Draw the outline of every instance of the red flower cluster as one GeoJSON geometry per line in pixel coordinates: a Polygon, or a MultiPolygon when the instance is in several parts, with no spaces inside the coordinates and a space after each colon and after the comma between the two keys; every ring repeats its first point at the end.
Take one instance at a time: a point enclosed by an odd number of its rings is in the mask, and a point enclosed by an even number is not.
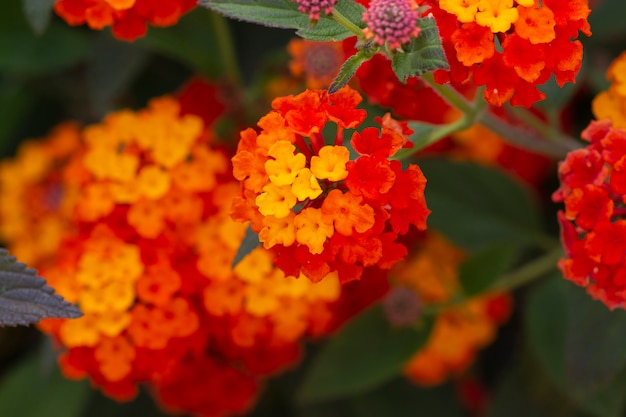
{"type": "Polygon", "coordinates": [[[116,38],[131,41],[145,35],[148,23],[158,27],[170,26],[178,22],[179,18],[194,7],[198,3],[194,0],[56,0],[54,7],[55,12],[71,25],[81,25],[86,23],[91,29],[100,30],[108,26],[112,26],[112,32],[116,38]]]}
{"type": "MultiPolygon", "coordinates": [[[[348,306],[340,298],[343,292],[336,273],[328,273],[323,282],[315,284],[297,275],[287,276],[273,265],[275,254],[261,247],[248,254],[233,270],[231,265],[246,226],[230,219],[229,206],[241,187],[231,176],[227,152],[212,146],[214,133],[201,120],[213,120],[222,108],[212,97],[202,97],[203,109],[199,117],[196,92],[184,92],[182,102],[169,97],[152,100],[148,108],[137,112],[122,110],[108,115],[103,122],[80,129],[74,126],[60,128],[39,148],[29,143],[16,161],[6,162],[0,168],[2,183],[10,184],[18,173],[23,191],[2,193],[8,208],[0,214],[1,230],[11,246],[20,244],[22,236],[43,230],[38,223],[11,225],[19,211],[23,219],[35,219],[41,212],[47,216],[41,219],[59,229],[53,240],[38,239],[28,244],[43,246],[31,258],[57,292],[78,305],[85,316],[75,320],[48,320],[41,323],[41,329],[51,334],[63,353],[60,360],[63,372],[71,378],[89,378],[108,395],[118,399],[130,399],[137,391],[138,384],[145,384],[167,411],[205,416],[224,416],[249,410],[266,376],[284,369],[298,359],[303,338],[324,335],[384,292],[384,277],[367,279],[374,290],[367,300],[353,291],[346,291],[348,306]],[[52,263],[40,263],[52,253],[56,253],[52,263]],[[44,201],[33,201],[33,196],[42,196],[44,201]]],[[[209,93],[214,91],[195,82],[192,87],[209,93]]]]}
{"type": "Polygon", "coordinates": [[[435,74],[437,82],[442,83],[450,81],[457,86],[471,82],[477,86],[485,86],[484,97],[492,105],[500,106],[509,101],[515,105],[529,106],[546,97],[536,87],[544,83],[554,74],[559,85],[569,82],[574,82],[581,65],[582,55],[582,44],[577,39],[579,30],[587,36],[591,34],[587,18],[590,11],[587,0],[514,0],[502,1],[480,0],[427,0],[423,3],[431,6],[430,11],[436,19],[450,66],[450,71],[439,70],[435,74]]]}
{"type": "Polygon", "coordinates": [[[397,150],[407,145],[406,134],[410,133],[407,127],[387,116],[380,121],[382,129],[371,127],[353,133],[350,142],[352,150],[343,145],[345,130],[359,127],[366,116],[366,111],[356,108],[362,97],[349,87],[345,87],[331,96],[321,89],[275,99],[272,104],[273,110],[259,121],[260,133],[250,128],[242,132],[237,153],[233,159],[234,176],[242,182],[241,196],[234,202],[234,218],[243,222],[249,221],[265,247],[277,253],[276,264],[288,275],[298,276],[301,272],[316,283],[333,271],[337,271],[341,282],[359,279],[364,268],[374,266],[387,269],[406,255],[406,248],[397,241],[398,235],[405,234],[411,224],[423,231],[426,227],[426,218],[429,213],[424,200],[425,179],[419,167],[412,164],[404,171],[400,162],[388,160],[397,150]]]}
{"type": "Polygon", "coordinates": [[[592,122],[582,133],[582,138],[591,143],[585,148],[570,152],[559,167],[560,187],[553,195],[553,201],[565,203],[565,210],[559,212],[558,217],[561,226],[562,242],[565,248],[567,257],[559,262],[559,267],[566,278],[579,285],[586,287],[589,294],[602,301],[611,309],[619,307],[626,308],[626,229],[626,130],[613,128],[610,120],[592,122]]]}

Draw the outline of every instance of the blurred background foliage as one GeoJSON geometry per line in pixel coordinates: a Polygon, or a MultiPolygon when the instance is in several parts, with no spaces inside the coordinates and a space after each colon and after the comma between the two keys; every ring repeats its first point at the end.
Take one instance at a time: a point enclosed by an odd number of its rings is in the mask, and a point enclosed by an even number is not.
{"type": "MultiPolygon", "coordinates": [[[[43,136],[57,123],[70,118],[87,124],[101,119],[110,110],[123,107],[142,108],[150,98],[175,91],[191,76],[199,74],[230,86],[233,102],[245,102],[246,122],[251,125],[270,107],[263,93],[263,84],[278,73],[286,73],[288,56],[285,47],[293,33],[218,18],[208,10],[197,8],[168,29],[150,28],[147,36],[133,43],[116,41],[108,31],[94,32],[82,27],[70,27],[55,16],[26,14],[29,1],[5,1],[0,18],[0,157],[11,157],[22,140],[43,136]],[[235,60],[240,73],[234,73],[226,64],[235,60]]],[[[417,415],[450,417],[474,415],[517,417],[569,416],[626,417],[626,311],[610,311],[570,283],[563,280],[556,271],[541,281],[515,293],[516,308],[510,321],[500,331],[497,341],[482,352],[469,375],[435,388],[419,388],[402,378],[384,379],[378,385],[326,401],[299,401],[295,391],[315,359],[320,346],[309,346],[303,365],[269,381],[252,416],[353,417],[413,416],[417,415]]],[[[524,244],[525,236],[512,226],[525,225],[524,232],[547,228],[556,236],[555,209],[546,197],[539,200],[504,177],[470,169],[476,175],[459,186],[458,177],[468,178],[466,167],[424,162],[423,168],[428,179],[427,198],[433,213],[429,224],[468,249],[481,249],[508,239],[512,245],[524,244]],[[457,197],[486,187],[494,187],[490,200],[472,202],[457,197]],[[484,235],[478,236],[463,226],[479,222],[484,235]],[[510,210],[489,210],[511,203],[510,210]],[[494,238],[492,231],[505,234],[494,238]]],[[[131,403],[117,404],[89,386],[89,382],[64,380],[57,369],[53,348],[34,328],[1,328],[0,333],[0,416],[31,417],[46,415],[69,417],[128,416],[163,416],[145,392],[131,403]]],[[[584,64],[576,84],[560,90],[550,83],[544,87],[549,99],[540,105],[548,112],[564,113],[569,133],[576,137],[591,118],[590,99],[608,85],[603,75],[609,63],[626,47],[626,3],[622,0],[600,0],[592,3],[591,25],[594,36],[584,40],[584,64]]],[[[349,340],[352,347],[367,345],[369,335],[355,335],[349,340]]],[[[545,183],[546,195],[557,186],[555,177],[545,183]]],[[[329,358],[325,365],[341,367],[337,359],[329,358]]],[[[375,359],[385,365],[385,357],[375,359]]]]}

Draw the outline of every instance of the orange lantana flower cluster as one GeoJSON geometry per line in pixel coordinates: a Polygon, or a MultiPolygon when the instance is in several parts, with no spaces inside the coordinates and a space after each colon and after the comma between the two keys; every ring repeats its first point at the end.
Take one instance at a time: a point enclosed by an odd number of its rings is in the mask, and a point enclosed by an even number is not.
{"type": "Polygon", "coordinates": [[[582,44],[577,39],[579,30],[589,37],[591,33],[587,18],[590,12],[587,0],[509,0],[503,1],[481,0],[426,0],[424,4],[429,4],[437,23],[450,66],[450,71],[436,71],[436,80],[441,83],[449,81],[461,86],[471,80],[475,86],[485,86],[484,97],[492,105],[500,106],[509,101],[515,105],[529,106],[546,96],[536,88],[554,75],[558,84],[562,86],[565,82],[574,82],[581,65],[582,55],[582,44]]]}
{"type": "Polygon", "coordinates": [[[54,7],[56,13],[71,25],[79,25],[86,24],[92,29],[100,30],[111,25],[114,36],[120,39],[131,41],[145,35],[147,30],[147,24],[161,27],[174,25],[183,14],[191,10],[196,4],[196,0],[56,0],[54,7]]]}
{"type": "Polygon", "coordinates": [[[0,225],[0,237],[5,241],[11,243],[11,251],[17,258],[30,265],[41,265],[54,256],[63,235],[71,225],[69,219],[72,208],[63,197],[63,190],[61,186],[63,179],[59,166],[65,166],[80,146],[80,130],[77,123],[68,122],[55,127],[45,140],[31,140],[23,142],[16,157],[11,160],[5,160],[0,163],[0,225]]]}
{"type": "Polygon", "coordinates": [[[613,126],[617,128],[626,129],[626,52],[624,52],[612,62],[607,71],[606,77],[611,82],[611,86],[607,91],[603,91],[595,97],[592,103],[593,113],[598,120],[607,119],[612,120],[613,126]]]}
{"type": "MultiPolygon", "coordinates": [[[[55,261],[34,263],[57,291],[80,308],[84,316],[75,320],[46,320],[40,327],[52,336],[63,353],[60,360],[63,373],[72,378],[88,377],[109,395],[124,400],[136,394],[139,384],[146,384],[166,410],[204,416],[223,416],[247,411],[253,403],[264,377],[283,369],[298,360],[302,338],[324,334],[339,323],[333,311],[344,311],[338,301],[342,290],[336,273],[330,273],[318,284],[297,276],[288,277],[273,265],[275,254],[261,247],[248,254],[234,269],[230,267],[246,227],[230,218],[230,202],[239,192],[239,185],[232,177],[228,154],[212,145],[214,135],[197,115],[181,113],[181,106],[175,98],[166,97],[152,100],[146,109],[139,111],[122,110],[108,115],[103,122],[80,130],[72,125],[59,128],[39,148],[29,144],[20,152],[19,163],[7,162],[0,170],[6,176],[21,171],[24,193],[4,193],[7,209],[2,218],[2,230],[11,245],[20,245],[23,234],[41,231],[37,222],[14,234],[8,223],[18,208],[27,220],[47,211],[62,225],[59,235],[55,235],[55,261]],[[40,201],[55,203],[40,211],[40,201]]],[[[47,246],[40,238],[30,244],[47,246]]]]}
{"type": "Polygon", "coordinates": [[[276,264],[288,275],[297,276],[302,273],[314,282],[320,281],[330,273],[337,271],[341,282],[359,279],[364,268],[374,266],[387,269],[406,255],[406,248],[397,241],[398,236],[406,233],[411,225],[421,230],[426,229],[426,218],[429,213],[424,200],[425,179],[419,167],[413,164],[403,171],[400,161],[390,161],[389,157],[406,144],[407,127],[387,116],[381,120],[381,129],[370,127],[351,134],[351,149],[343,145],[346,130],[358,128],[366,116],[366,111],[356,108],[362,97],[349,87],[345,87],[331,96],[324,90],[306,91],[302,94],[274,99],[273,110],[259,121],[260,133],[250,128],[242,132],[237,152],[233,160],[234,176],[242,182],[241,195],[234,201],[234,217],[241,221],[250,221],[252,230],[258,233],[263,246],[277,253],[276,264]]]}
{"type": "MultiPolygon", "coordinates": [[[[507,320],[511,310],[511,300],[508,294],[488,294],[465,302],[438,315],[428,341],[408,362],[404,370],[405,375],[417,384],[428,386],[440,384],[450,377],[464,372],[475,360],[477,352],[495,339],[498,326],[507,320]]],[[[391,272],[393,289],[408,288],[417,295],[418,302],[422,307],[450,302],[459,293],[458,268],[465,256],[463,252],[439,234],[429,232],[419,241],[413,255],[405,261],[396,265],[391,272]]]]}

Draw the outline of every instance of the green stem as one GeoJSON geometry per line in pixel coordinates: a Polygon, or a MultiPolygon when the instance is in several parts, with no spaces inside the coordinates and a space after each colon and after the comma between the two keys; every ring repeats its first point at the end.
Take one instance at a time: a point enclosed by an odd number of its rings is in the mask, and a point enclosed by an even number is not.
{"type": "Polygon", "coordinates": [[[420,78],[427,84],[446,101],[466,115],[474,114],[475,110],[471,102],[467,100],[464,96],[460,94],[448,84],[442,85],[435,83],[433,73],[425,73],[420,78]]]}
{"type": "Polygon", "coordinates": [[[487,293],[511,291],[544,277],[548,273],[554,270],[559,259],[563,257],[563,251],[560,245],[554,247],[549,251],[540,257],[526,264],[514,271],[504,275],[489,288],[483,292],[472,297],[465,297],[461,294],[457,295],[454,299],[448,302],[440,304],[428,306],[422,310],[422,314],[427,315],[436,315],[447,310],[457,307],[467,302],[471,299],[482,296],[487,293]]]}
{"type": "Polygon", "coordinates": [[[233,43],[232,34],[228,26],[227,19],[221,15],[211,11],[210,13],[213,30],[216,32],[217,37],[219,59],[222,63],[223,72],[222,76],[227,78],[236,85],[242,85],[242,77],[235,53],[236,50],[233,43]]]}
{"type": "Polygon", "coordinates": [[[364,36],[361,28],[360,28],[344,16],[338,10],[334,9],[331,16],[338,23],[353,33],[358,37],[359,41],[364,41],[364,36]]]}
{"type": "Polygon", "coordinates": [[[544,276],[549,272],[555,269],[558,260],[564,256],[562,247],[559,245],[552,250],[546,253],[542,256],[526,264],[520,268],[510,273],[505,275],[492,286],[489,290],[491,292],[510,291],[534,281],[544,276]]]}
{"type": "Polygon", "coordinates": [[[482,125],[516,146],[562,160],[571,150],[581,148],[576,140],[568,137],[559,132],[547,134],[546,127],[541,127],[539,135],[531,130],[511,125],[502,120],[491,113],[484,110],[487,104],[482,95],[479,91],[473,104],[448,84],[441,85],[434,82],[434,76],[430,73],[422,75],[422,80],[428,85],[453,107],[459,110],[470,120],[470,124],[477,123],[482,125]],[[545,140],[552,137],[556,140],[545,140]]]}
{"type": "Polygon", "coordinates": [[[514,126],[506,122],[489,112],[485,112],[476,122],[482,125],[514,145],[542,154],[558,159],[562,159],[571,151],[580,148],[577,142],[568,140],[550,141],[530,130],[522,127],[514,126]]]}

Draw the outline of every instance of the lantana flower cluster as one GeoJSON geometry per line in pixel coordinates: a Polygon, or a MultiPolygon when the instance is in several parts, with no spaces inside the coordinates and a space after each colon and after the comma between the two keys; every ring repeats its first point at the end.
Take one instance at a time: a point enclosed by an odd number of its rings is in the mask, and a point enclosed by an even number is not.
{"type": "Polygon", "coordinates": [[[80,25],[87,24],[91,29],[100,30],[111,25],[113,35],[120,39],[132,41],[145,35],[147,30],[147,24],[162,27],[174,25],[182,15],[191,10],[196,4],[196,0],[55,0],[54,11],[70,25],[80,25]]]}
{"type": "Polygon", "coordinates": [[[579,31],[589,36],[591,32],[587,19],[590,12],[587,0],[508,0],[502,1],[480,0],[441,0],[426,2],[432,6],[430,10],[436,19],[450,66],[450,71],[439,70],[434,75],[439,83],[450,81],[456,84],[465,84],[471,80],[475,86],[485,86],[484,97],[491,105],[500,106],[509,101],[514,105],[530,106],[546,96],[536,88],[546,82],[553,75],[560,86],[567,82],[574,82],[582,62],[582,44],[577,39],[579,31]]]}
{"type": "Polygon", "coordinates": [[[609,119],[613,121],[613,127],[617,128],[626,129],[626,52],[624,52],[612,62],[607,71],[606,77],[611,83],[609,89],[598,94],[594,99],[592,103],[592,109],[595,116],[598,120],[609,119]]]}
{"type": "MultiPolygon", "coordinates": [[[[421,386],[431,386],[440,384],[451,377],[460,375],[473,363],[479,350],[491,343],[495,338],[498,327],[508,319],[512,306],[511,297],[505,293],[491,293],[467,301],[438,315],[428,341],[408,362],[404,369],[405,375],[412,381],[421,386]]],[[[407,260],[397,264],[390,273],[392,289],[388,298],[400,289],[407,289],[414,293],[421,310],[432,305],[450,303],[461,290],[458,278],[458,268],[465,257],[465,253],[442,236],[434,232],[429,232],[419,239],[414,251],[407,260]]]]}
{"type": "Polygon", "coordinates": [[[67,122],[59,125],[51,131],[45,140],[33,139],[23,142],[15,158],[0,162],[0,229],[0,235],[4,241],[11,243],[11,251],[17,258],[30,265],[42,265],[54,256],[64,233],[71,227],[70,216],[72,208],[63,197],[63,190],[61,186],[63,180],[62,171],[57,168],[67,165],[68,161],[80,148],[80,129],[77,123],[67,122]]]}
{"type": "Polygon", "coordinates": [[[350,141],[352,150],[343,144],[346,131],[357,128],[366,117],[366,111],[357,108],[362,96],[347,86],[336,93],[329,96],[325,90],[308,90],[299,95],[277,98],[272,103],[273,110],[258,121],[261,133],[249,128],[242,132],[237,152],[233,159],[234,176],[242,183],[241,194],[233,203],[234,218],[251,224],[264,246],[277,254],[276,263],[287,275],[298,276],[302,273],[314,282],[320,281],[330,273],[336,271],[341,282],[359,279],[364,268],[376,266],[387,270],[406,255],[406,248],[397,242],[398,236],[407,233],[411,224],[421,231],[426,228],[427,209],[424,197],[426,179],[417,165],[411,164],[404,171],[400,162],[388,159],[407,143],[408,127],[387,116],[380,120],[381,128],[368,127],[352,133],[350,141]]]}
{"type": "MultiPolygon", "coordinates": [[[[233,269],[231,265],[247,226],[230,219],[230,202],[239,192],[239,184],[233,179],[227,152],[213,144],[214,136],[198,115],[181,113],[181,104],[172,97],[153,99],[146,109],[136,112],[125,109],[108,115],[103,122],[78,130],[73,124],[57,129],[40,149],[64,149],[49,153],[35,152],[30,144],[20,152],[23,172],[30,178],[25,187],[33,192],[4,194],[11,207],[20,207],[27,218],[36,218],[38,207],[29,205],[45,184],[56,200],[48,209],[64,227],[57,239],[54,262],[33,263],[64,298],[77,304],[85,316],[75,320],[48,320],[41,323],[41,329],[50,334],[63,352],[60,361],[63,372],[73,378],[88,377],[113,398],[128,399],[135,395],[139,384],[146,384],[165,410],[205,416],[222,416],[242,413],[251,407],[265,377],[294,363],[299,357],[302,338],[325,334],[355,310],[340,306],[341,286],[336,272],[329,272],[322,282],[315,284],[303,277],[287,275],[273,265],[275,254],[261,247],[251,252],[233,269]]],[[[36,222],[15,235],[4,234],[11,245],[27,231],[38,231],[36,222]]],[[[16,170],[10,161],[0,170],[5,176],[16,170]]],[[[9,230],[12,217],[2,216],[2,230],[9,230]]]]}
{"type": "Polygon", "coordinates": [[[590,143],[584,148],[570,152],[559,167],[560,188],[553,194],[553,201],[565,203],[565,210],[558,213],[559,222],[561,226],[562,240],[567,256],[559,262],[559,267],[563,273],[564,277],[581,286],[586,287],[588,293],[604,302],[610,308],[626,308],[626,265],[624,255],[626,251],[626,221],[625,217],[626,197],[626,130],[613,127],[610,118],[600,121],[594,121],[582,132],[582,138],[590,143]]]}

